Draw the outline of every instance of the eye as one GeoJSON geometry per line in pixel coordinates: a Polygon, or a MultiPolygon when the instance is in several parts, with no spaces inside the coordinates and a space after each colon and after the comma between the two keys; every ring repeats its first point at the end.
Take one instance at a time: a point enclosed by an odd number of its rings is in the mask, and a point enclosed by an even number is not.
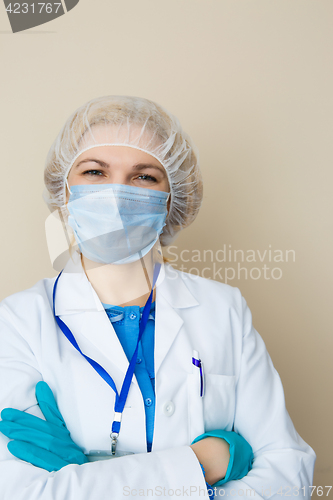
{"type": "Polygon", "coordinates": [[[91,170],[90,170],[83,172],[83,175],[87,175],[98,176],[104,175],[103,171],[99,170],[93,169],[91,170]]]}
{"type": "Polygon", "coordinates": [[[138,179],[146,181],[157,182],[157,179],[154,177],[150,175],[146,174],[142,174],[138,176],[138,179]]]}

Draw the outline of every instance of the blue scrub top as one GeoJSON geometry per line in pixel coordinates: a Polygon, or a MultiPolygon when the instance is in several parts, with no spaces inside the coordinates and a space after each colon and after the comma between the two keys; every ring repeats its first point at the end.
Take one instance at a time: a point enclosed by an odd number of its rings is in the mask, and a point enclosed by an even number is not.
{"type": "MultiPolygon", "coordinates": [[[[147,452],[151,451],[154,428],[155,404],[155,385],[154,362],[154,344],[155,322],[155,301],[151,306],[150,313],[147,324],[139,344],[138,355],[136,367],[134,372],[140,388],[145,406],[146,426],[147,452]]],[[[137,306],[127,306],[123,307],[106,304],[103,305],[116,333],[126,355],[130,362],[136,347],[139,331],[139,325],[142,314],[144,308],[137,306]]]]}

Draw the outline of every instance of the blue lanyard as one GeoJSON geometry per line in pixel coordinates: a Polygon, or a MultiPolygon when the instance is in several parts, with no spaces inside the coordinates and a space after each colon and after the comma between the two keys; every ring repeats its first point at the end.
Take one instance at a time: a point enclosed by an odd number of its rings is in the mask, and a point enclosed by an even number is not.
{"type": "Polygon", "coordinates": [[[112,378],[101,365],[94,360],[83,353],[80,348],[73,334],[66,324],[55,314],[55,299],[57,284],[62,272],[58,275],[53,288],[53,313],[56,321],[59,327],[69,341],[75,348],[90,364],[95,370],[115,392],[115,403],[114,410],[115,414],[110,435],[111,439],[111,450],[113,455],[115,454],[116,450],[117,439],[120,431],[122,414],[127,398],[134,372],[138,354],[139,344],[147,323],[150,311],[152,301],[153,291],[161,266],[160,264],[156,264],[154,268],[152,288],[147,301],[144,307],[140,323],[138,339],[135,351],[131,359],[119,394],[116,386],[112,378]]]}

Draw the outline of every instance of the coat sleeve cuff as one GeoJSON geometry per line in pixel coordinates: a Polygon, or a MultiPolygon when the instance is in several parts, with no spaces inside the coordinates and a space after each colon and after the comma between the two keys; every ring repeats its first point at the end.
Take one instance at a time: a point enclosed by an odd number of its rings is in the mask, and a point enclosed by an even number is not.
{"type": "MultiPolygon", "coordinates": [[[[211,485],[206,482],[205,480],[208,494],[210,500],[213,500],[215,498],[215,494],[213,489],[211,485]]],[[[205,479],[205,471],[203,466],[200,462],[200,465],[205,479]]]]}

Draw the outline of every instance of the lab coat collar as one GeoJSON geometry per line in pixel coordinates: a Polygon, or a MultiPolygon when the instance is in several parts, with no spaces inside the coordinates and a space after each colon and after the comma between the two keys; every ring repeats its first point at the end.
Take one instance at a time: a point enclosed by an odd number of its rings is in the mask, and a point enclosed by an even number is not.
{"type": "Polygon", "coordinates": [[[164,275],[161,280],[161,283],[157,282],[155,328],[155,354],[154,358],[155,364],[155,378],[163,362],[182,327],[184,322],[180,311],[181,309],[188,308],[199,305],[199,304],[186,285],[181,276],[190,279],[188,275],[182,275],[167,263],[164,267],[164,275]]]}
{"type": "Polygon", "coordinates": [[[88,279],[83,269],[81,261],[81,255],[77,252],[73,252],[73,254],[67,263],[59,279],[57,289],[55,300],[55,311],[56,315],[60,316],[92,311],[103,311],[104,309],[99,298],[88,279]]]}
{"type": "MultiPolygon", "coordinates": [[[[169,264],[165,264],[163,267],[163,271],[157,283],[157,296],[162,295],[172,308],[181,309],[199,305],[199,303],[190,291],[183,280],[180,272],[175,269],[169,264]]],[[[185,278],[190,279],[190,275],[182,274],[185,278]]]]}

